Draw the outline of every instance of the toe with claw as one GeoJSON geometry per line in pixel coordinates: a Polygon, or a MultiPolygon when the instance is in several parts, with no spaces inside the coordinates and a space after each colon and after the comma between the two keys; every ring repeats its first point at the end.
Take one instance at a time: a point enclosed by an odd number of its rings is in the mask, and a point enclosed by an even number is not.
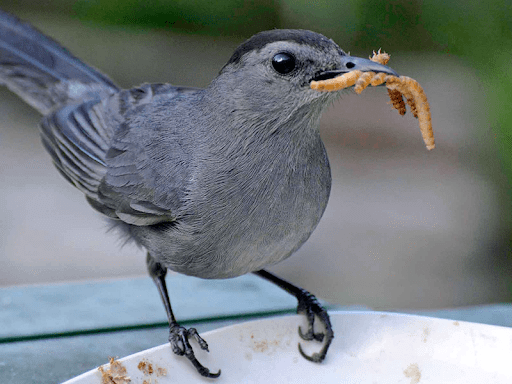
{"type": "Polygon", "coordinates": [[[329,317],[326,310],[322,307],[314,295],[307,291],[265,270],[260,270],[253,273],[275,284],[297,298],[298,304],[297,313],[301,314],[305,314],[308,322],[308,327],[307,332],[303,332],[301,327],[299,327],[299,334],[302,339],[308,341],[313,340],[323,342],[323,347],[319,352],[314,353],[310,356],[304,353],[300,343],[298,344],[299,351],[304,358],[313,362],[320,363],[325,359],[327,352],[334,337],[334,334],[329,317]],[[315,333],[314,328],[315,318],[318,318],[325,328],[324,332],[315,333]]]}
{"type": "Polygon", "coordinates": [[[320,352],[312,354],[311,356],[305,354],[299,342],[299,351],[304,358],[310,361],[318,363],[324,360],[330,345],[334,337],[334,334],[329,317],[326,310],[322,307],[314,295],[304,290],[301,295],[297,297],[299,302],[297,310],[297,313],[306,315],[308,323],[308,328],[305,334],[299,326],[299,334],[302,339],[307,341],[314,340],[321,342],[325,342],[320,352]],[[325,328],[324,332],[315,333],[314,328],[315,318],[318,318],[325,328]]]}
{"type": "Polygon", "coordinates": [[[195,328],[191,328],[187,329],[175,323],[170,326],[169,340],[173,352],[180,356],[184,356],[193,364],[196,369],[202,376],[210,378],[215,378],[219,377],[221,372],[220,370],[216,373],[211,373],[209,369],[203,366],[196,358],[192,347],[189,341],[190,338],[194,338],[202,349],[208,351],[208,346],[205,340],[200,336],[195,328]]]}

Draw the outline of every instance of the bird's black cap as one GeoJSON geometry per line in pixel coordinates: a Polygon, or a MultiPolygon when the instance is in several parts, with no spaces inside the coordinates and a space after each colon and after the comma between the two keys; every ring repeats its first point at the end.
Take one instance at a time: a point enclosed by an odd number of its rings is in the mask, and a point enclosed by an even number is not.
{"type": "Polygon", "coordinates": [[[273,30],[260,32],[247,40],[238,47],[233,54],[227,64],[237,64],[245,54],[251,51],[259,50],[268,44],[279,41],[292,41],[299,44],[310,45],[325,49],[326,50],[332,50],[333,47],[337,47],[340,51],[340,55],[346,54],[338,47],[334,41],[320,34],[306,30],[282,29],[275,29],[273,30]]]}

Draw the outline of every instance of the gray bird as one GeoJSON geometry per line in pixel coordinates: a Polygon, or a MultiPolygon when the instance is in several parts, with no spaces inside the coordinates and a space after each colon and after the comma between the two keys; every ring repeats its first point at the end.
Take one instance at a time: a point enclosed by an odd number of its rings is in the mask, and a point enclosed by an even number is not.
{"type": "Polygon", "coordinates": [[[299,347],[300,353],[310,361],[323,362],[334,334],[327,313],[312,294],[262,269],[287,258],[307,240],[317,225],[326,207],[331,187],[330,167],[318,127],[321,112],[341,93],[311,90],[310,81],[333,78],[351,70],[383,72],[396,75],[392,69],[369,60],[349,56],[331,40],[317,33],[304,30],[274,30],[258,33],[239,46],[214,80],[203,90],[165,84],[147,84],[123,91],[107,77],[76,58],[57,43],[12,15],[0,11],[0,81],[43,115],[41,126],[42,141],[63,177],[84,193],[89,204],[108,218],[124,235],[146,249],[148,270],[160,293],[169,319],[169,341],[174,353],[186,356],[202,376],[217,377],[221,372],[213,373],[199,363],[189,342],[192,337],[204,351],[209,347],[193,328],[187,329],[179,325],[172,311],[164,278],[168,269],[188,275],[209,279],[231,278],[252,272],[277,284],[298,298],[298,312],[306,314],[309,324],[306,333],[299,329],[302,339],[323,342],[321,350],[310,357],[299,347]],[[315,318],[324,324],[325,332],[314,332],[315,318]]]}

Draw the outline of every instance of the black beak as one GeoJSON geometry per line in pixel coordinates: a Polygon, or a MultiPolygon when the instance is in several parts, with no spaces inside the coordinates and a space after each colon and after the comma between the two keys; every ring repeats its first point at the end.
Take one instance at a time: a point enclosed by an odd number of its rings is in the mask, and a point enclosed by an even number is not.
{"type": "Polygon", "coordinates": [[[357,57],[347,56],[341,56],[341,62],[340,69],[325,71],[316,74],[312,80],[318,81],[330,79],[351,71],[355,70],[359,70],[363,72],[368,72],[372,71],[377,73],[382,72],[390,75],[399,76],[394,70],[387,66],[378,63],[371,60],[357,57]]]}

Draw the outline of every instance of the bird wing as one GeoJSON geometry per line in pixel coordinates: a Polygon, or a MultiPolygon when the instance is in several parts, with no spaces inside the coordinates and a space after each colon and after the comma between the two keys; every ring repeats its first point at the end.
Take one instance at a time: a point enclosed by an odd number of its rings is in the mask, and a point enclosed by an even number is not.
{"type": "Polygon", "coordinates": [[[184,132],[173,128],[172,120],[155,118],[154,108],[162,100],[169,102],[185,94],[195,93],[197,89],[176,87],[164,84],[149,84],[113,95],[109,100],[92,100],[79,104],[70,104],[44,118],[41,125],[42,139],[56,166],[63,176],[85,194],[88,201],[95,209],[111,218],[135,225],[151,225],[175,220],[185,197],[187,182],[190,178],[190,154],[183,142],[184,132]]]}

